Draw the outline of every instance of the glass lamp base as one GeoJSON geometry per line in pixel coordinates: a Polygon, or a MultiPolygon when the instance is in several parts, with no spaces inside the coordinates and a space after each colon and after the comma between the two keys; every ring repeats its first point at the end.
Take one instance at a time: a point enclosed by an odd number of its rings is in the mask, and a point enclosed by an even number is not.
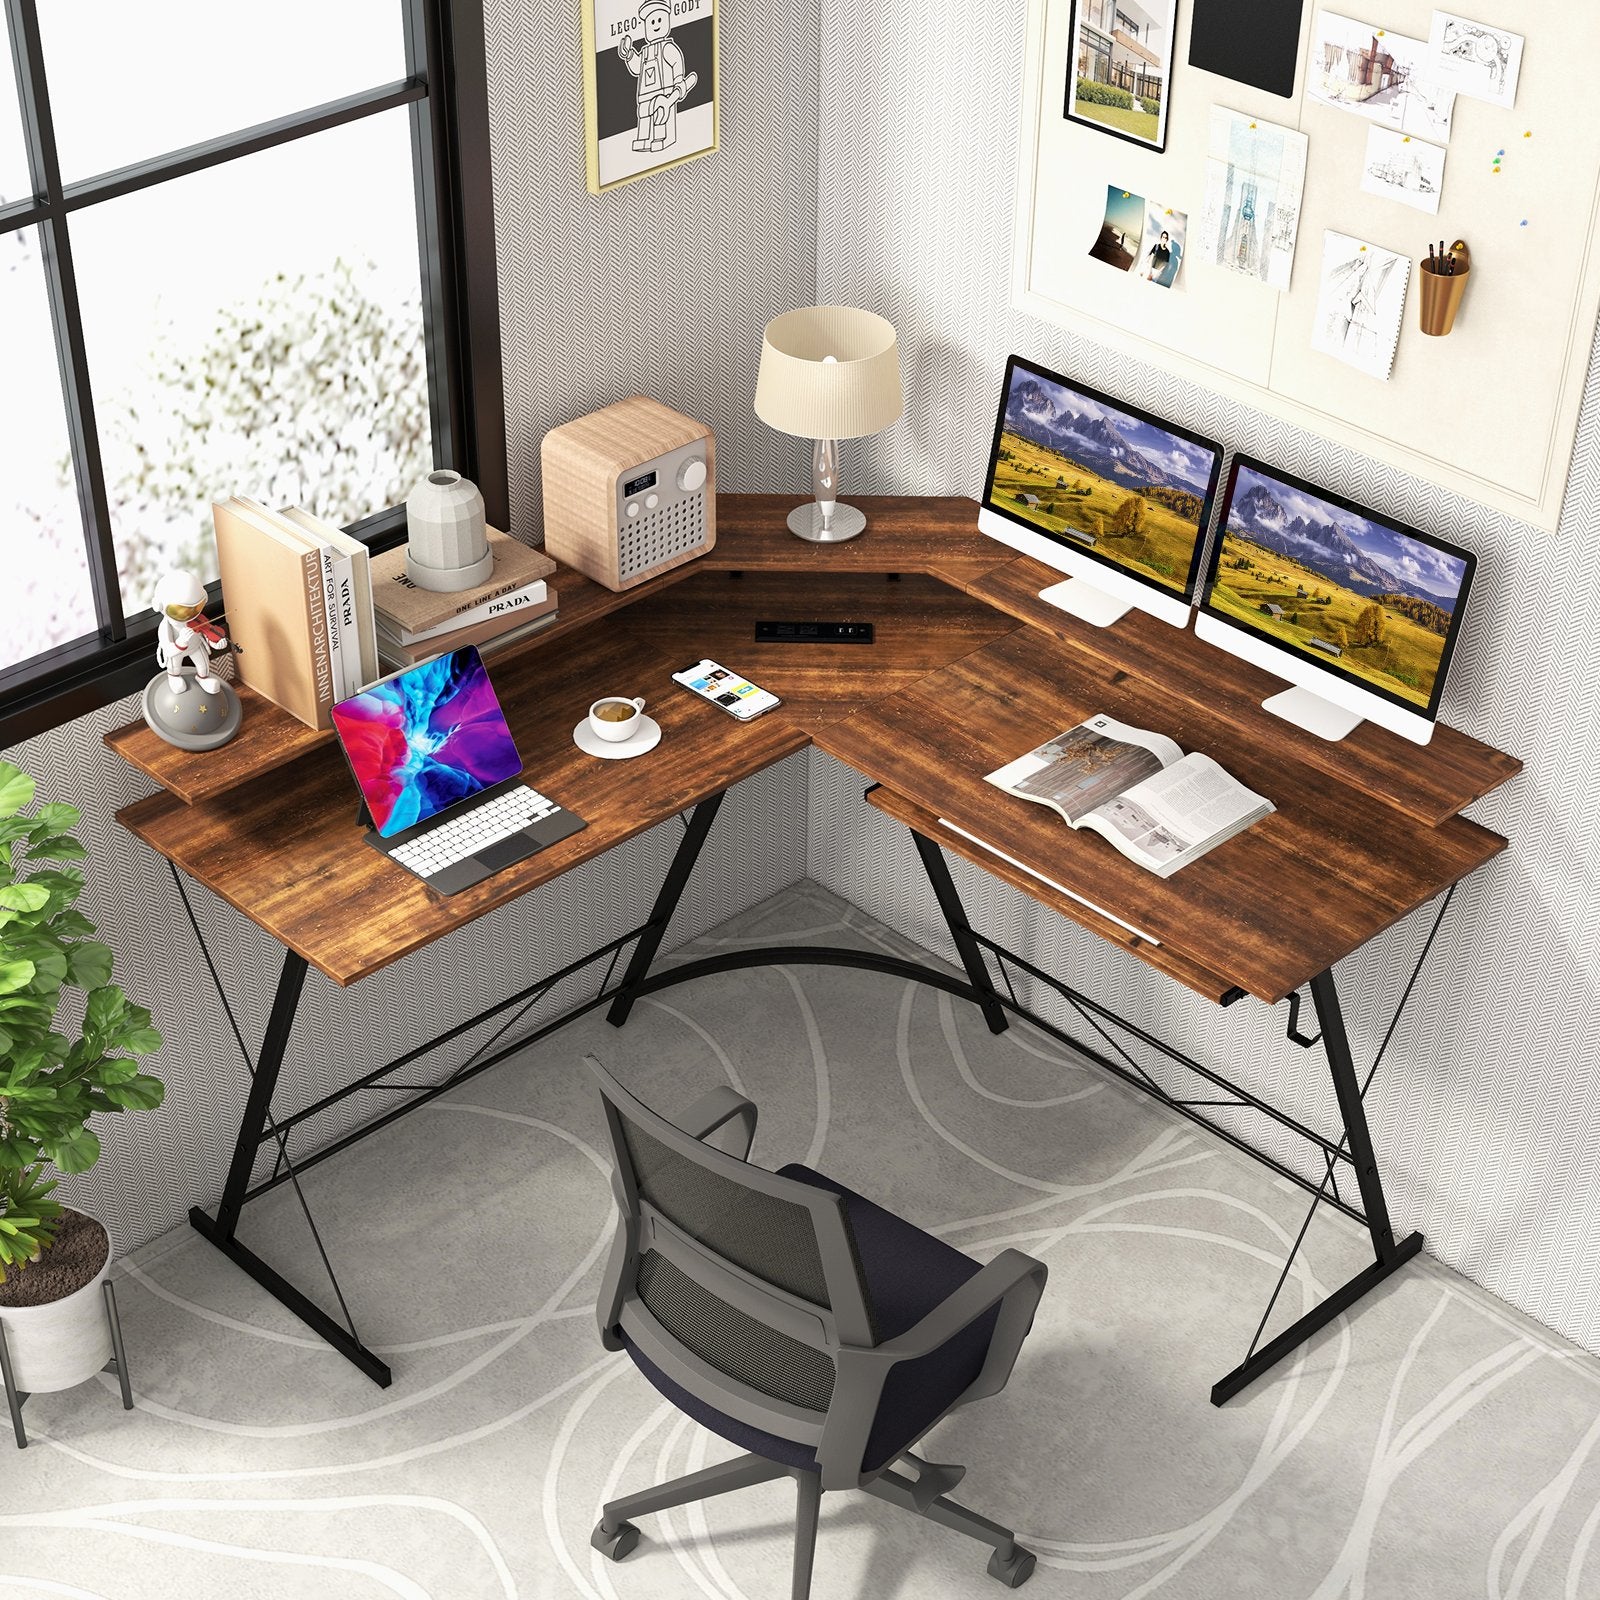
{"type": "Polygon", "coordinates": [[[866,528],[866,515],[856,507],[836,502],[825,525],[821,506],[814,501],[799,506],[788,515],[787,526],[798,537],[816,543],[842,543],[857,536],[866,528]]]}

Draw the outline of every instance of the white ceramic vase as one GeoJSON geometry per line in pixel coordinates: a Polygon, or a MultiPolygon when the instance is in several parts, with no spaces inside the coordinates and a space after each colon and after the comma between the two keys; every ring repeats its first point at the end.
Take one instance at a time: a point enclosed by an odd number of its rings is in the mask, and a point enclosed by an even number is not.
{"type": "Polygon", "coordinates": [[[32,1307],[0,1307],[14,1378],[19,1389],[28,1394],[53,1392],[73,1387],[98,1373],[113,1356],[113,1344],[102,1286],[108,1276],[112,1259],[108,1236],[107,1260],[92,1280],[60,1300],[32,1307]]]}
{"type": "Polygon", "coordinates": [[[493,557],[488,548],[484,502],[477,486],[456,472],[444,468],[430,473],[414,487],[406,501],[408,530],[407,575],[419,588],[440,592],[467,590],[488,581],[493,572],[493,557]]]}

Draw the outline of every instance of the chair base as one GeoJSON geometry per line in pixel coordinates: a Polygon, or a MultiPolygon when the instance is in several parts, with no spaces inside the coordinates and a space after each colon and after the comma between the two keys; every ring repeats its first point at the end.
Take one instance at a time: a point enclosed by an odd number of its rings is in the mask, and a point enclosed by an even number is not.
{"type": "MultiPolygon", "coordinates": [[[[786,1466],[749,1453],[729,1461],[608,1503],[591,1536],[591,1546],[612,1561],[623,1561],[637,1546],[641,1533],[628,1517],[654,1513],[789,1476],[797,1484],[797,1513],[791,1600],[809,1600],[821,1495],[819,1473],[786,1466]]],[[[917,1469],[915,1480],[891,1469],[861,1486],[866,1493],[993,1547],[987,1573],[1008,1588],[1019,1588],[1035,1572],[1036,1556],[1017,1543],[1013,1532],[933,1491],[957,1482],[965,1469],[927,1463],[908,1453],[898,1459],[917,1469]]]]}

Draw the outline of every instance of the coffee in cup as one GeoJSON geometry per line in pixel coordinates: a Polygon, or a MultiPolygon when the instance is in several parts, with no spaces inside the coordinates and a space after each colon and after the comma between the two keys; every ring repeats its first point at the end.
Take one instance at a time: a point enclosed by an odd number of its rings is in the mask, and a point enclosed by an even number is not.
{"type": "Polygon", "coordinates": [[[642,697],[628,698],[608,696],[594,702],[589,711],[589,723],[596,737],[609,742],[620,742],[632,737],[638,730],[645,702],[642,697]]]}

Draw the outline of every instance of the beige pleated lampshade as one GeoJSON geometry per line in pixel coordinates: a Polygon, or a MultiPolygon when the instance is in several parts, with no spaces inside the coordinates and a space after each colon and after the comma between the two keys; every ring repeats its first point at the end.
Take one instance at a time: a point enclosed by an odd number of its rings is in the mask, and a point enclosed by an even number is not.
{"type": "Polygon", "coordinates": [[[766,326],[754,405],[755,413],[773,429],[803,438],[832,440],[863,437],[883,430],[903,415],[903,401],[896,332],[891,322],[873,313],[842,305],[800,308],[775,318],[766,326]]]}

